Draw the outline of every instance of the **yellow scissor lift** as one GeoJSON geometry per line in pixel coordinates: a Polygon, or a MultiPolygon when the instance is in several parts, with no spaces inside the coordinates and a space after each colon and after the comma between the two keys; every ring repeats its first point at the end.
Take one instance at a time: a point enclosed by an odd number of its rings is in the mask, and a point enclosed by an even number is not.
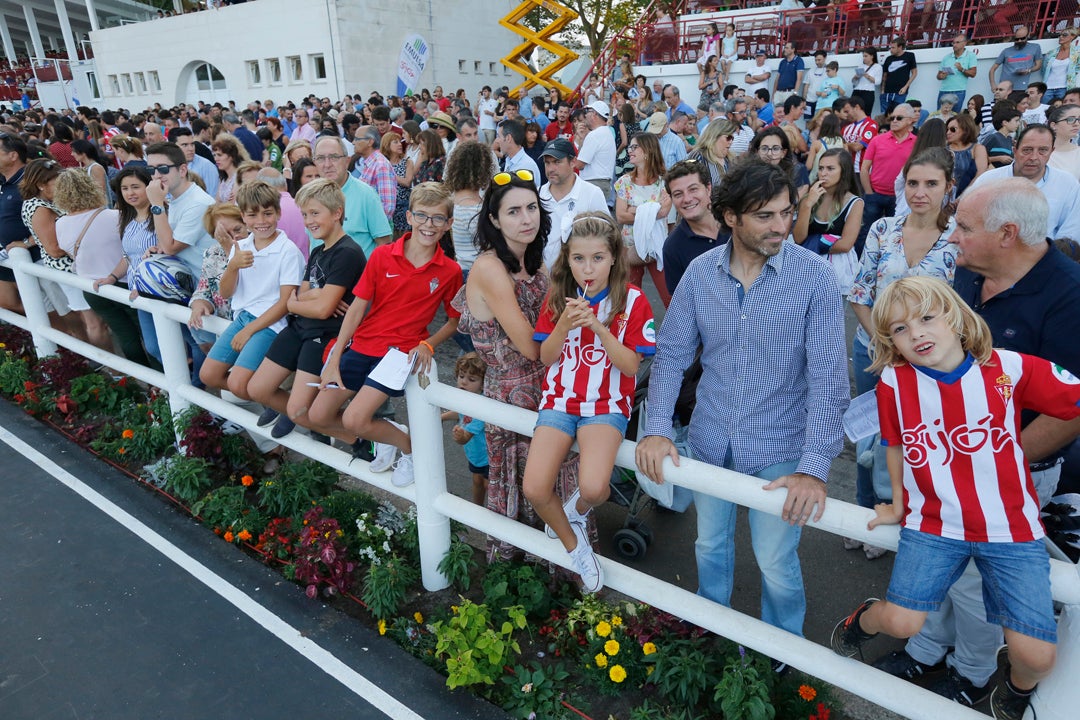
{"type": "Polygon", "coordinates": [[[522,87],[529,89],[537,85],[558,88],[563,97],[568,97],[573,90],[552,77],[555,73],[578,58],[578,54],[549,39],[578,17],[578,13],[554,0],[523,0],[520,5],[499,21],[500,25],[525,39],[500,61],[526,79],[510,92],[515,93],[522,87]],[[542,8],[557,17],[549,24],[537,32],[521,24],[522,20],[537,8],[542,8]],[[555,60],[535,71],[525,60],[537,47],[546,49],[555,56],[555,60]]]}

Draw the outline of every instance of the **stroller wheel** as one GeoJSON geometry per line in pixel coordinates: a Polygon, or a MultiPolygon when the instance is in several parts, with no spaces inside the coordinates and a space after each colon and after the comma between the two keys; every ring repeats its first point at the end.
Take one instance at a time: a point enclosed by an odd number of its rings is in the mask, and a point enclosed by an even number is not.
{"type": "Polygon", "coordinates": [[[629,527],[633,530],[643,539],[647,546],[651,546],[653,542],[653,533],[647,524],[640,520],[635,519],[630,521],[629,522],[629,527]]]}
{"type": "Polygon", "coordinates": [[[616,552],[625,559],[630,560],[638,560],[644,557],[647,549],[647,543],[645,539],[638,531],[629,528],[625,528],[616,532],[614,536],[614,541],[616,552]]]}

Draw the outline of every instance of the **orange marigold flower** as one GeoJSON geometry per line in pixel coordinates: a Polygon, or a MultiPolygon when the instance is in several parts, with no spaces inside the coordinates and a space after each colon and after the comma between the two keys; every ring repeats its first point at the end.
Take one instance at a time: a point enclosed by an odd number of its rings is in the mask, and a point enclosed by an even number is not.
{"type": "Polygon", "coordinates": [[[249,541],[252,537],[252,535],[246,528],[238,533],[237,538],[242,541],[249,541]]]}
{"type": "Polygon", "coordinates": [[[798,690],[799,695],[804,701],[811,702],[817,697],[817,691],[812,686],[806,685],[801,685],[798,690]]]}
{"type": "Polygon", "coordinates": [[[243,486],[248,487],[254,484],[254,478],[250,475],[244,475],[241,479],[241,483],[243,486]]]}
{"type": "Polygon", "coordinates": [[[126,448],[124,447],[120,447],[117,449],[117,453],[121,455],[126,454],[126,448]]]}
{"type": "Polygon", "coordinates": [[[223,537],[224,537],[225,541],[232,543],[234,541],[235,537],[232,531],[226,531],[223,537]]]}
{"type": "Polygon", "coordinates": [[[134,431],[129,428],[123,430],[122,434],[122,438],[128,440],[133,439],[135,435],[134,431]]]}

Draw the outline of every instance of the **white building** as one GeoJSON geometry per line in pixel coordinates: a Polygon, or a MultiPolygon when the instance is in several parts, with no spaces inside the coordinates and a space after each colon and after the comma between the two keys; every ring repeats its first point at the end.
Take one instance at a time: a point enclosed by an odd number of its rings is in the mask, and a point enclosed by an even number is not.
{"type": "Polygon", "coordinates": [[[244,4],[90,32],[95,63],[74,68],[81,101],[101,107],[142,108],[157,102],[167,107],[180,103],[237,101],[240,106],[254,100],[295,101],[311,93],[336,100],[347,93],[367,95],[375,89],[384,95],[395,93],[399,54],[406,36],[416,31],[430,46],[430,59],[416,89],[442,85],[448,94],[463,87],[473,98],[482,85],[516,85],[519,79],[498,61],[521,40],[498,24],[498,19],[516,4],[511,0],[252,0],[244,4]],[[94,73],[94,83],[88,82],[87,73],[94,73]]]}

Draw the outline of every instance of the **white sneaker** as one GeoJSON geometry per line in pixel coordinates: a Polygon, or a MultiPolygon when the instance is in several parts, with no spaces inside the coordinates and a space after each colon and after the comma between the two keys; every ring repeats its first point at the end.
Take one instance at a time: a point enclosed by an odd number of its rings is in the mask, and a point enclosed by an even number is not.
{"type": "MultiPolygon", "coordinates": [[[[572,522],[576,519],[584,519],[584,516],[580,515],[576,509],[577,502],[580,497],[580,490],[575,490],[571,496],[564,504],[563,509],[568,520],[572,522]]],[[[545,532],[548,537],[552,539],[558,539],[558,535],[549,525],[545,524],[545,532]]]]}
{"type": "Polygon", "coordinates": [[[391,480],[392,484],[397,487],[405,487],[414,483],[414,472],[411,454],[405,454],[403,452],[394,465],[394,469],[391,480]]]}
{"type": "MultiPolygon", "coordinates": [[[[371,462],[369,468],[372,472],[380,473],[388,470],[393,466],[398,451],[396,447],[390,444],[384,443],[375,443],[375,457],[371,462]]],[[[408,434],[408,427],[391,420],[387,420],[393,425],[400,430],[408,434]]]]}
{"type": "Polygon", "coordinates": [[[572,568],[582,579],[584,590],[590,593],[597,593],[603,586],[604,580],[602,567],[588,540],[586,526],[582,520],[571,522],[571,526],[577,539],[577,545],[574,550],[569,552],[572,568]]]}

